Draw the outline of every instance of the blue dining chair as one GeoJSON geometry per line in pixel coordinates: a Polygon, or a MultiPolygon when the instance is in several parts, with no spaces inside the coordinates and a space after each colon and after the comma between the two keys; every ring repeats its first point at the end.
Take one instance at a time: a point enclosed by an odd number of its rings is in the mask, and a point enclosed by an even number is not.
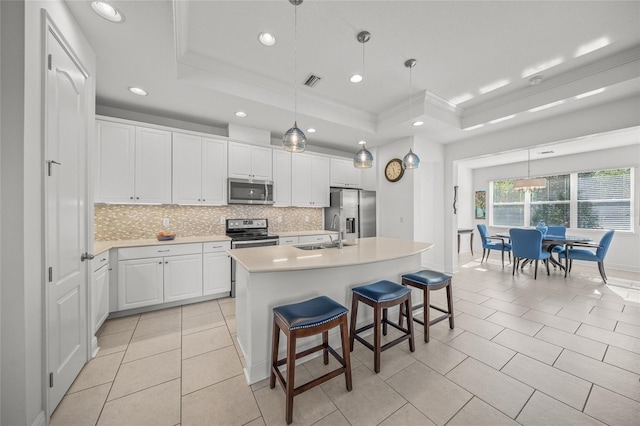
{"type": "Polygon", "coordinates": [[[509,260],[511,263],[511,244],[505,242],[505,238],[499,237],[490,236],[487,229],[486,225],[482,224],[478,224],[477,228],[479,232],[483,248],[483,253],[481,263],[485,260],[485,253],[487,260],[491,250],[501,250],[502,254],[502,265],[504,268],[504,256],[505,250],[509,255],[509,260]],[[493,242],[490,240],[500,240],[500,242],[493,242]]]}
{"type": "Polygon", "coordinates": [[[597,262],[599,271],[603,281],[606,285],[607,279],[604,267],[604,260],[613,237],[615,230],[608,230],[601,238],[598,246],[589,245],[588,243],[583,244],[579,243],[573,244],[574,247],[579,246],[596,248],[596,252],[586,249],[579,249],[568,247],[559,254],[559,259],[566,258],[565,269],[565,278],[571,269],[573,261],[577,260],[597,262]]]}
{"type": "MultiPolygon", "coordinates": [[[[566,238],[566,227],[562,225],[557,226],[555,225],[548,226],[547,235],[556,236],[566,238]]],[[[559,256],[559,253],[563,251],[565,247],[562,244],[554,246],[551,252],[552,254],[555,253],[559,256]]],[[[555,269],[555,263],[554,266],[555,269]]]]}
{"type": "Polygon", "coordinates": [[[535,264],[534,279],[537,279],[538,261],[543,260],[546,266],[547,274],[550,275],[548,260],[551,254],[547,251],[542,249],[542,232],[536,229],[520,229],[514,228],[509,231],[514,259],[512,275],[515,275],[515,271],[519,266],[520,261],[524,259],[533,260],[535,264]]]}

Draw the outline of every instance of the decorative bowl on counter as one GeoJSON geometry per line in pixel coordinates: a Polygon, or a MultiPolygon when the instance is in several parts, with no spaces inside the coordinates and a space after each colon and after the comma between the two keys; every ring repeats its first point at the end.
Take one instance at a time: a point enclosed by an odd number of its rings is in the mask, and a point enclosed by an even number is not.
{"type": "Polygon", "coordinates": [[[172,232],[166,232],[160,231],[162,232],[158,232],[156,236],[158,241],[163,241],[174,240],[176,236],[176,233],[172,232]]]}

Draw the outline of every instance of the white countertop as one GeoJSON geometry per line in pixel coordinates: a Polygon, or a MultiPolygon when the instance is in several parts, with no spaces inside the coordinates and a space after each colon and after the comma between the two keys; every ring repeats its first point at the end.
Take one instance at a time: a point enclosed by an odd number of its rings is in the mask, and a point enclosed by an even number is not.
{"type": "Polygon", "coordinates": [[[224,235],[211,235],[209,236],[199,236],[183,237],[177,236],[176,239],[167,241],[159,241],[155,239],[117,240],[105,241],[94,241],[94,256],[113,248],[120,248],[161,245],[174,244],[202,243],[220,241],[229,241],[232,239],[224,235]]]}
{"type": "Polygon", "coordinates": [[[431,248],[434,244],[413,241],[378,237],[351,240],[345,240],[346,243],[356,245],[346,246],[342,249],[334,248],[314,250],[303,250],[294,246],[275,246],[248,248],[229,250],[228,253],[249,272],[274,272],[329,268],[365,264],[396,259],[409,256],[423,252],[431,248]]]}

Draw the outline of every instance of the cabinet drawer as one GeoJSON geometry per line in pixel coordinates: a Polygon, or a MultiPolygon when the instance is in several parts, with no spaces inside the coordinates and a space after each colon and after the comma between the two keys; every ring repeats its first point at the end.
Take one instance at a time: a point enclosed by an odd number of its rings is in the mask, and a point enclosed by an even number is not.
{"type": "Polygon", "coordinates": [[[198,254],[202,253],[202,244],[198,243],[192,243],[190,244],[181,244],[161,245],[141,247],[124,248],[118,249],[118,260],[140,259],[144,258],[159,257],[193,254],[198,254]]]}
{"type": "MultiPolygon", "coordinates": [[[[329,235],[328,234],[324,234],[322,235],[304,236],[300,236],[299,239],[299,243],[304,244],[302,243],[323,242],[328,242],[331,240],[329,235]]],[[[337,234],[333,235],[332,233],[331,238],[337,238],[337,234]]]]}
{"type": "Polygon", "coordinates": [[[109,252],[108,250],[103,252],[98,255],[91,261],[92,271],[96,271],[102,267],[109,264],[109,252]]]}
{"type": "Polygon", "coordinates": [[[299,242],[299,240],[297,236],[293,237],[280,237],[279,240],[279,245],[289,245],[298,244],[299,242]]]}
{"type": "Polygon", "coordinates": [[[215,242],[211,242],[203,243],[203,253],[223,252],[230,249],[230,242],[228,241],[219,241],[215,242]]]}

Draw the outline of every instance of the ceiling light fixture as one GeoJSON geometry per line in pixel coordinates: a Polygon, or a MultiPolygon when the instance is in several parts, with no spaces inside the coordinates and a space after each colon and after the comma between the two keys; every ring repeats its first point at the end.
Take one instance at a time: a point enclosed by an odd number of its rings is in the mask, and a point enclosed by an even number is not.
{"type": "MultiPolygon", "coordinates": [[[[362,140],[359,141],[361,148],[355,155],[353,161],[354,168],[367,169],[373,167],[373,156],[371,152],[366,149],[366,142],[364,139],[364,126],[363,124],[362,133],[362,140]]],[[[362,80],[365,72],[365,45],[370,39],[370,33],[366,31],[362,31],[357,34],[357,41],[362,44],[362,73],[360,81],[362,80]]]]}
{"type": "Polygon", "coordinates": [[[297,127],[297,6],[302,4],[303,0],[288,0],[294,7],[294,125],[285,134],[283,138],[283,146],[284,150],[295,153],[304,152],[306,147],[306,135],[297,127]]]}
{"type": "Polygon", "coordinates": [[[275,45],[276,44],[276,40],[275,36],[268,32],[263,32],[259,34],[258,39],[261,44],[267,47],[270,47],[275,45]]]}
{"type": "Polygon", "coordinates": [[[530,178],[530,149],[527,150],[528,154],[528,173],[526,179],[519,179],[515,181],[513,185],[513,189],[517,190],[521,190],[527,192],[536,189],[541,189],[546,188],[546,179],[542,178],[530,178]]]}
{"type": "Polygon", "coordinates": [[[529,79],[529,84],[532,85],[537,85],[543,81],[543,76],[541,75],[537,75],[532,77],[529,79]]]}
{"type": "Polygon", "coordinates": [[[240,118],[245,118],[247,117],[247,113],[243,111],[237,111],[236,113],[235,111],[235,116],[239,117],[240,118]]]}
{"type": "Polygon", "coordinates": [[[139,96],[147,96],[148,94],[149,93],[145,90],[141,88],[137,87],[129,87],[128,90],[132,93],[139,96]]]}
{"type": "Polygon", "coordinates": [[[350,77],[350,81],[353,83],[359,83],[363,80],[363,76],[359,74],[355,74],[350,77]]]}
{"type": "Polygon", "coordinates": [[[315,133],[317,130],[314,128],[308,128],[307,131],[309,133],[315,133]]]}
{"type": "Polygon", "coordinates": [[[415,127],[418,127],[424,125],[424,122],[419,120],[417,121],[415,121],[411,124],[415,127]]]}
{"type": "MultiPolygon", "coordinates": [[[[409,134],[410,140],[410,148],[409,153],[406,154],[403,159],[403,168],[411,170],[419,167],[420,163],[420,158],[412,151],[412,147],[414,142],[413,133],[413,127],[411,124],[409,128],[410,132],[409,134]]],[[[412,113],[412,69],[417,63],[416,59],[409,59],[404,62],[404,66],[409,69],[409,117],[411,123],[412,113]]]]}
{"type": "Polygon", "coordinates": [[[96,13],[103,18],[111,22],[122,22],[123,16],[116,8],[107,3],[103,1],[92,1],[91,6],[96,13]]]}

